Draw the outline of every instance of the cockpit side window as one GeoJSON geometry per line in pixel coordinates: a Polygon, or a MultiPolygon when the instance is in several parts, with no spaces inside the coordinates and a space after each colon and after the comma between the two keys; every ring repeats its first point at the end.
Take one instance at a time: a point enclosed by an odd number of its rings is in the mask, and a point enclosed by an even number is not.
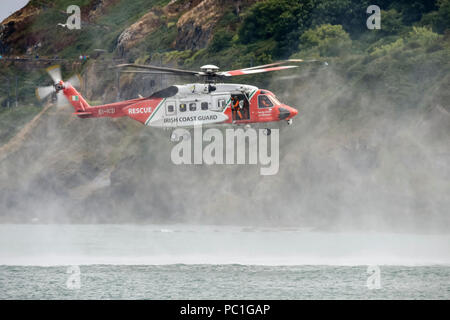
{"type": "Polygon", "coordinates": [[[258,107],[261,108],[268,108],[273,107],[274,104],[272,102],[267,95],[259,95],[258,98],[258,107]]]}

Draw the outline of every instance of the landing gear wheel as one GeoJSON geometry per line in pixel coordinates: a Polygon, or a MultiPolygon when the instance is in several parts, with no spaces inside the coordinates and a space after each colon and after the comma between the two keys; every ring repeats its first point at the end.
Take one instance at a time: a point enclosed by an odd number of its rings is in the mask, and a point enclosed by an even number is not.
{"type": "Polygon", "coordinates": [[[174,132],[172,132],[170,139],[172,142],[176,142],[180,140],[179,139],[180,137],[174,132]]]}
{"type": "Polygon", "coordinates": [[[293,119],[289,119],[288,121],[287,119],[287,124],[290,125],[293,123],[293,119]]]}
{"type": "Polygon", "coordinates": [[[263,130],[263,134],[267,136],[270,136],[271,134],[271,129],[267,128],[263,130]]]}

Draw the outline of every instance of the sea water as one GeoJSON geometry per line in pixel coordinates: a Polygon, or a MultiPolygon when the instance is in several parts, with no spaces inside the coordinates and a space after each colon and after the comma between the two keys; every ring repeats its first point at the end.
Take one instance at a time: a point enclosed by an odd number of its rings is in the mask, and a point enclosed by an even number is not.
{"type": "Polygon", "coordinates": [[[223,226],[153,225],[20,225],[2,224],[0,228],[0,299],[394,299],[450,299],[450,235],[367,233],[338,233],[316,232],[304,229],[256,228],[223,226]],[[370,285],[368,269],[378,268],[379,289],[370,285]],[[76,275],[79,287],[73,286],[69,280],[76,275]],[[72,274],[75,267],[79,274],[72,274]]]}

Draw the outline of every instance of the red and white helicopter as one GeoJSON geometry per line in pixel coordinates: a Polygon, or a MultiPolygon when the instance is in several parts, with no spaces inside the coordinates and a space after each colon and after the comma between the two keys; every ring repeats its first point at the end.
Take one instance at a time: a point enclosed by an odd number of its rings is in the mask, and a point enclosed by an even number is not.
{"type": "MultiPolygon", "coordinates": [[[[127,116],[148,126],[164,128],[189,127],[197,125],[210,125],[227,124],[244,125],[261,124],[265,125],[271,122],[284,121],[290,124],[299,111],[279,101],[271,91],[244,84],[218,83],[218,80],[228,77],[291,69],[299,66],[285,64],[303,62],[299,59],[292,59],[254,67],[236,70],[220,72],[218,67],[213,65],[206,65],[202,67],[200,72],[148,65],[124,64],[115,67],[122,68],[131,68],[137,72],[203,77],[203,83],[195,83],[180,85],[174,85],[157,92],[146,98],[142,97],[135,99],[91,107],[75,88],[79,84],[79,80],[76,76],[63,83],[59,66],[54,66],[47,69],[55,85],[37,88],[36,93],[39,98],[43,99],[56,92],[58,105],[65,96],[75,110],[74,114],[81,118],[90,118],[109,117],[114,118],[127,116]]],[[[265,134],[270,135],[270,128],[265,128],[265,134]]],[[[172,135],[171,140],[177,141],[178,137],[172,135]]]]}

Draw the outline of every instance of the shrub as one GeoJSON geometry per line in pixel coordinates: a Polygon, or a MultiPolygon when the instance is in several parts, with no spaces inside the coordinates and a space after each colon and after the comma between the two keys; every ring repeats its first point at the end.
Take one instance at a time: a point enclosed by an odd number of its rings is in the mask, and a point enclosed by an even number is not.
{"type": "Polygon", "coordinates": [[[393,9],[390,10],[386,11],[381,11],[381,30],[380,30],[383,35],[391,35],[400,33],[404,27],[402,21],[402,14],[393,9]]]}
{"type": "Polygon", "coordinates": [[[231,45],[232,37],[233,39],[233,34],[229,33],[224,30],[221,30],[216,32],[209,46],[209,49],[213,52],[218,52],[224,49],[229,47],[231,45]]]}
{"type": "Polygon", "coordinates": [[[438,5],[439,9],[437,13],[437,19],[436,19],[434,27],[436,31],[442,33],[446,30],[450,28],[450,0],[438,0],[438,5]]]}
{"type": "Polygon", "coordinates": [[[335,25],[325,24],[312,29],[310,29],[304,32],[300,37],[299,51],[306,51],[318,53],[321,56],[337,56],[347,52],[351,45],[351,40],[348,33],[343,29],[341,25],[335,25]]]}
{"type": "Polygon", "coordinates": [[[409,43],[414,43],[420,45],[418,46],[426,47],[430,46],[436,42],[439,38],[439,35],[431,30],[430,28],[424,27],[413,27],[412,31],[410,32],[409,33],[407,38],[409,43]]]}
{"type": "Polygon", "coordinates": [[[277,41],[277,45],[271,53],[275,56],[283,58],[290,55],[298,45],[298,39],[300,34],[310,26],[310,14],[313,4],[313,0],[264,0],[253,5],[249,10],[244,18],[239,30],[239,36],[240,40],[243,44],[247,44],[270,39],[277,41]]]}
{"type": "Polygon", "coordinates": [[[394,42],[384,45],[374,49],[371,55],[376,56],[381,56],[397,52],[403,49],[404,47],[404,40],[401,38],[394,42]]]}

